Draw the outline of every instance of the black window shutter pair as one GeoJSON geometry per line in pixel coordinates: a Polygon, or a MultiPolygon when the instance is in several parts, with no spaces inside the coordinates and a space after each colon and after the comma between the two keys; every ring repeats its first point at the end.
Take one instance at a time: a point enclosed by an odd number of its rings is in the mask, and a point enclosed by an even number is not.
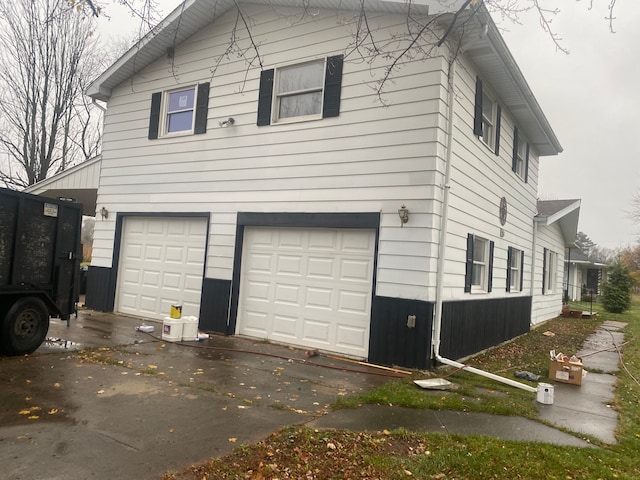
{"type": "MultiPolygon", "coordinates": [[[[474,135],[479,137],[483,135],[483,82],[477,75],[476,80],[475,104],[474,109],[474,135]]],[[[499,155],[500,147],[501,119],[501,108],[499,104],[497,106],[495,130],[495,145],[494,149],[495,155],[499,155]]]]}
{"type": "MultiPolygon", "coordinates": [[[[512,275],[511,266],[514,253],[514,247],[508,247],[506,281],[506,291],[509,292],[511,291],[511,277],[512,275]]],[[[520,285],[519,290],[522,291],[523,289],[524,267],[524,252],[521,252],[520,261],[520,285]]]]}
{"type": "MultiPolygon", "coordinates": [[[[343,65],[343,55],[335,55],[327,58],[325,74],[325,81],[322,117],[325,118],[339,116],[340,108],[341,89],[343,65]]],[[[258,105],[257,126],[271,125],[271,112],[273,100],[274,75],[276,71],[273,69],[261,71],[258,105]]]]}
{"type": "MultiPolygon", "coordinates": [[[[469,233],[467,239],[466,262],[464,291],[467,293],[471,292],[472,287],[474,248],[474,240],[475,238],[473,234],[469,233]]],[[[489,241],[489,260],[487,265],[488,271],[487,292],[492,292],[493,268],[494,246],[494,241],[489,241]]]]}
{"type": "MultiPolygon", "coordinates": [[[[197,89],[197,95],[195,109],[195,115],[194,134],[204,134],[207,130],[208,102],[209,102],[210,82],[198,84],[197,89]]],[[[148,136],[148,140],[157,139],[159,135],[159,130],[162,99],[162,92],[156,92],[152,94],[149,125],[148,136]]]]}
{"type": "MultiPolygon", "coordinates": [[[[512,165],[512,169],[515,173],[517,170],[517,160],[519,141],[518,135],[518,131],[517,127],[514,127],[514,133],[512,165]]],[[[526,145],[526,149],[524,163],[524,179],[525,183],[528,183],[529,156],[530,148],[528,142],[526,145]]]]}

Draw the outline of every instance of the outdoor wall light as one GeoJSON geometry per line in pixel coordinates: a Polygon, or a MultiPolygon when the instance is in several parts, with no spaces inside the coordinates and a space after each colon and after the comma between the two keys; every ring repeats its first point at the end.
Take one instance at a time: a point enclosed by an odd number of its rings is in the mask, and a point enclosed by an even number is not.
{"type": "Polygon", "coordinates": [[[100,211],[101,217],[102,215],[102,220],[107,219],[109,214],[108,210],[103,206],[100,211]]]}
{"type": "Polygon", "coordinates": [[[399,210],[398,208],[398,213],[401,223],[401,227],[403,227],[405,223],[407,223],[409,219],[409,211],[404,204],[403,204],[399,210]]]}
{"type": "Polygon", "coordinates": [[[228,119],[223,121],[219,122],[219,126],[223,128],[225,128],[234,125],[235,121],[234,118],[230,117],[228,119]]]}

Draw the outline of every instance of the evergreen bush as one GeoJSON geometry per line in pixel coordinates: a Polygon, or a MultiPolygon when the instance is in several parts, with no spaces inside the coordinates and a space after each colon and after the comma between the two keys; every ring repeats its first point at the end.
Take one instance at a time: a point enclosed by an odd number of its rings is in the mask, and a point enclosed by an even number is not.
{"type": "Polygon", "coordinates": [[[631,305],[631,292],[634,281],[626,267],[618,262],[611,267],[608,273],[608,278],[603,287],[602,303],[604,307],[608,312],[615,313],[621,313],[629,309],[631,305]]]}

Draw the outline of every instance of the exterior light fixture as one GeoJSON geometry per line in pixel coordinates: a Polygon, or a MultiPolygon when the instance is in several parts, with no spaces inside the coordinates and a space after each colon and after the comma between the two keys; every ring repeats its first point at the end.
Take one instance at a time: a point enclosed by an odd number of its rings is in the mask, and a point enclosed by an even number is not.
{"type": "Polygon", "coordinates": [[[102,215],[102,220],[107,219],[109,214],[108,210],[103,206],[100,211],[101,217],[102,215]]]}
{"type": "Polygon", "coordinates": [[[405,223],[407,223],[409,219],[409,211],[404,204],[403,204],[399,210],[398,208],[398,213],[401,223],[401,227],[403,227],[405,223]]]}
{"type": "Polygon", "coordinates": [[[219,126],[223,128],[225,128],[234,125],[235,121],[234,118],[230,117],[229,118],[223,121],[219,122],[219,126]]]}

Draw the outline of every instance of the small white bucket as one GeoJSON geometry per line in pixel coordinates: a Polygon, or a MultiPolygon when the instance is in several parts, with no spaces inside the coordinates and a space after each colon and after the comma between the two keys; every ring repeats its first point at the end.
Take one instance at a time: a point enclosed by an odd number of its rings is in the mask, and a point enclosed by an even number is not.
{"type": "Polygon", "coordinates": [[[162,339],[168,341],[178,342],[182,340],[183,330],[183,318],[177,318],[165,317],[163,321],[162,339]]]}
{"type": "Polygon", "coordinates": [[[182,335],[182,341],[198,341],[198,317],[194,316],[186,316],[181,318],[184,320],[182,335]]]}
{"type": "Polygon", "coordinates": [[[537,389],[537,401],[540,403],[549,405],[553,404],[554,396],[554,386],[550,384],[544,383],[539,383],[537,389]]]}

